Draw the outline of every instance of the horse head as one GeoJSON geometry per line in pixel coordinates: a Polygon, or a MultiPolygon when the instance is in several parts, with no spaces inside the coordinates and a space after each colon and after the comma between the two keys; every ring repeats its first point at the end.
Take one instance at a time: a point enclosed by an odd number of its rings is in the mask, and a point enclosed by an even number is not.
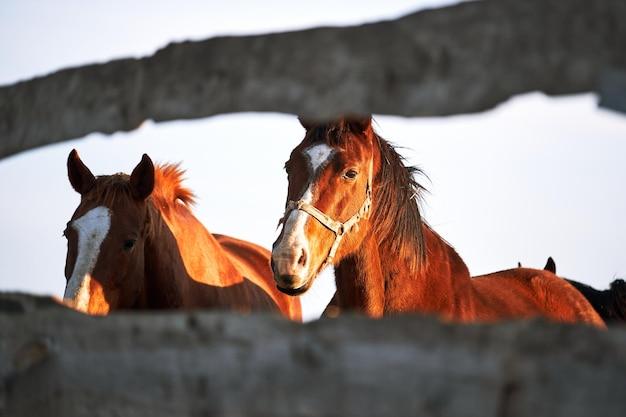
{"type": "Polygon", "coordinates": [[[146,200],[152,193],[154,186],[154,165],[145,153],[131,175],[121,174],[95,177],[89,169],[81,160],[76,150],[72,150],[67,161],[68,177],[72,186],[82,197],[63,234],[67,239],[67,255],[65,267],[66,285],[63,299],[77,310],[92,314],[105,314],[114,309],[132,307],[142,290],[144,269],[144,246],[149,227],[149,217],[146,200]]]}
{"type": "Polygon", "coordinates": [[[374,151],[377,139],[371,127],[371,117],[359,118],[346,118],[326,123],[315,123],[300,118],[301,123],[306,130],[304,139],[292,152],[285,166],[288,177],[287,207],[282,222],[284,227],[273,246],[272,263],[276,284],[281,291],[295,296],[308,290],[317,274],[327,265],[335,264],[358,247],[366,234],[372,199],[372,179],[379,164],[374,151]]]}

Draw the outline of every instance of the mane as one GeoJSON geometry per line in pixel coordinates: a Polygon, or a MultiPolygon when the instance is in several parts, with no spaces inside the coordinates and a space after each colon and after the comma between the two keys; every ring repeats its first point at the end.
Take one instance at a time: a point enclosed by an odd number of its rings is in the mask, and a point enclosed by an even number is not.
{"type": "Polygon", "coordinates": [[[182,185],[185,171],[180,168],[179,164],[160,164],[155,167],[155,186],[151,197],[159,202],[159,207],[166,206],[172,208],[180,205],[180,203],[189,208],[195,204],[195,195],[190,189],[182,185]]]}
{"type": "Polygon", "coordinates": [[[419,203],[422,198],[424,187],[415,179],[416,175],[424,175],[418,167],[405,165],[405,160],[397,151],[393,145],[374,133],[375,139],[379,146],[381,165],[380,171],[374,180],[373,189],[373,196],[374,200],[372,218],[375,233],[388,253],[398,254],[399,258],[406,261],[411,272],[416,273],[423,267],[426,261],[426,254],[419,203]]]}
{"type": "MultiPolygon", "coordinates": [[[[381,162],[381,169],[374,180],[373,189],[373,207],[372,216],[373,232],[381,242],[381,247],[389,253],[397,254],[400,258],[406,261],[411,272],[416,274],[426,263],[426,253],[422,225],[422,219],[419,209],[419,203],[425,188],[415,179],[416,175],[425,175],[418,167],[405,165],[405,160],[397,151],[393,145],[375,133],[372,128],[375,141],[378,145],[381,162]]],[[[360,134],[349,121],[343,120],[319,125],[310,129],[307,135],[312,142],[321,142],[334,147],[341,142],[343,137],[348,133],[360,134]]]]}

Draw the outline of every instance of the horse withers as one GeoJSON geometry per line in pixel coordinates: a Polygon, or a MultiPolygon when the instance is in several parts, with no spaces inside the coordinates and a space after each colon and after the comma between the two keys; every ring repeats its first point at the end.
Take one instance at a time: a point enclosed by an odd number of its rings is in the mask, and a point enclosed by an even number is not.
{"type": "Polygon", "coordinates": [[[306,131],[304,139],[292,152],[285,166],[288,177],[287,205],[282,221],[283,227],[273,247],[272,264],[277,287],[287,294],[296,295],[306,292],[319,272],[327,265],[334,265],[337,290],[335,301],[340,310],[356,310],[373,317],[402,312],[435,313],[447,319],[466,322],[495,320],[541,316],[561,322],[582,322],[604,327],[603,322],[584,297],[569,285],[546,271],[522,268],[471,279],[466,265],[453,248],[422,220],[418,205],[422,189],[413,176],[418,170],[407,166],[392,145],[375,133],[369,117],[345,118],[324,123],[300,120],[306,131]]]}
{"type": "Polygon", "coordinates": [[[300,299],[286,296],[275,288],[270,267],[270,251],[252,243],[226,236],[210,234],[190,211],[195,199],[193,193],[181,184],[183,171],[176,165],[154,166],[150,158],[145,154],[130,176],[125,174],[94,176],[74,150],[69,155],[67,163],[69,182],[82,198],[63,234],[67,237],[68,248],[65,268],[66,284],[64,299],[76,309],[91,314],[104,314],[121,309],[184,309],[197,308],[230,309],[244,312],[255,311],[276,311],[293,320],[301,320],[300,299]]]}

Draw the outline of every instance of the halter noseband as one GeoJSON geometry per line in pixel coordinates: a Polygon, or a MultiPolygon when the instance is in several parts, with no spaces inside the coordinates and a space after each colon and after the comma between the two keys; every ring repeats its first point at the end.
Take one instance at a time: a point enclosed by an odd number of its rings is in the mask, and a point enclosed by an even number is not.
{"type": "Polygon", "coordinates": [[[300,210],[310,215],[325,227],[335,234],[335,239],[325,260],[320,269],[320,270],[332,263],[332,261],[345,234],[351,230],[360,220],[367,217],[371,207],[372,199],[372,188],[371,184],[372,172],[372,165],[370,162],[370,170],[368,180],[366,187],[366,194],[364,202],[356,213],[345,222],[341,222],[334,219],[312,205],[301,199],[297,201],[290,200],[287,204],[283,218],[279,221],[279,225],[284,223],[292,210],[300,210]]]}

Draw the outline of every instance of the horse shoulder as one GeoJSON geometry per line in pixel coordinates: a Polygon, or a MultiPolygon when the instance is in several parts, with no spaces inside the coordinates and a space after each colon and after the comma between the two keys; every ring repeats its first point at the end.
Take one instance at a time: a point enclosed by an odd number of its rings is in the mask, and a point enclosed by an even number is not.
{"type": "Polygon", "coordinates": [[[215,238],[244,278],[251,284],[251,293],[263,304],[269,296],[272,301],[272,307],[276,307],[284,314],[290,318],[296,320],[301,320],[301,308],[299,298],[288,296],[278,291],[274,282],[273,275],[270,265],[270,259],[271,255],[270,251],[256,244],[226,235],[214,234],[215,238]]]}
{"type": "Polygon", "coordinates": [[[213,234],[214,237],[230,258],[244,275],[255,281],[268,282],[273,282],[270,264],[270,253],[267,249],[255,244],[225,235],[213,234]]]}

